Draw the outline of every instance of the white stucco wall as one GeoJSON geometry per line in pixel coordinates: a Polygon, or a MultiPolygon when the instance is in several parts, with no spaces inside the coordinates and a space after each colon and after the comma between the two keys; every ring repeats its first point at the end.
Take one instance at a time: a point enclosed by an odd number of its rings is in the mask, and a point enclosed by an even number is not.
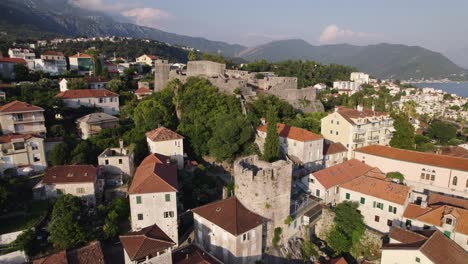
{"type": "Polygon", "coordinates": [[[147,141],[149,149],[151,153],[156,153],[168,156],[172,159],[176,160],[177,161],[177,165],[179,169],[183,168],[184,159],[183,154],[184,156],[183,143],[183,139],[160,141],[155,142],[148,138],[147,137],[147,141]]]}
{"type": "Polygon", "coordinates": [[[427,264],[431,264],[434,263],[430,260],[423,254],[418,250],[410,249],[383,249],[382,251],[381,264],[405,264],[410,263],[427,264]],[[416,262],[416,261],[417,256],[420,260],[420,263],[416,262]]]}
{"type": "Polygon", "coordinates": [[[100,102],[100,98],[93,97],[85,98],[67,99],[63,99],[64,104],[66,107],[73,108],[78,108],[81,106],[92,107],[96,107],[101,108],[103,112],[108,114],[111,115],[117,115],[119,112],[119,100],[118,96],[114,96],[116,97],[105,97],[101,98],[103,102],[100,102]]]}

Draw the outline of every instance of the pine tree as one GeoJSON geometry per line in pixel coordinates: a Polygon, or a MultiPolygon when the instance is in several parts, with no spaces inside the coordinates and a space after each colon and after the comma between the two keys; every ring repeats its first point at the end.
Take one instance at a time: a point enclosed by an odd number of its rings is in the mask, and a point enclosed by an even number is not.
{"type": "Polygon", "coordinates": [[[277,161],[280,157],[280,152],[279,137],[277,129],[277,114],[276,109],[270,107],[267,114],[267,135],[265,141],[263,157],[263,160],[270,162],[277,161]]]}

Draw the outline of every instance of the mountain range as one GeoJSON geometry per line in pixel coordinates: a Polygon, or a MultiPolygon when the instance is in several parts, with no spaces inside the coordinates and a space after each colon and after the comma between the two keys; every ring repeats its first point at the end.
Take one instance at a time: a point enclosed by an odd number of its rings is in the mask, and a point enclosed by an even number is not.
{"type": "Polygon", "coordinates": [[[313,60],[323,63],[334,63],[352,66],[379,78],[416,79],[438,79],[447,78],[457,80],[468,78],[468,72],[441,54],[418,46],[411,46],[381,43],[376,45],[360,46],[345,44],[314,46],[301,39],[295,39],[276,41],[250,48],[241,45],[209,40],[204,38],[186,36],[167,32],[153,28],[133,24],[126,21],[118,22],[114,17],[101,12],[85,10],[72,5],[66,0],[1,0],[0,5],[0,31],[10,35],[22,37],[39,38],[58,36],[119,36],[152,39],[171,44],[191,47],[206,53],[220,53],[228,57],[239,57],[248,61],[263,59],[270,61],[295,60],[313,60]]]}

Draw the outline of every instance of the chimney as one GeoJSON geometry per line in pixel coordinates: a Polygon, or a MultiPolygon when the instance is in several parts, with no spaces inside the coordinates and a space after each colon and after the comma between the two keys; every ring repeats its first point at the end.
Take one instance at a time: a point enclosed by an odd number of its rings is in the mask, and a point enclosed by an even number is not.
{"type": "Polygon", "coordinates": [[[372,108],[371,108],[374,113],[375,110],[375,105],[372,105],[372,108]]]}
{"type": "Polygon", "coordinates": [[[363,106],[360,104],[358,105],[357,106],[357,110],[360,112],[364,111],[363,110],[363,106]]]}
{"type": "Polygon", "coordinates": [[[421,201],[421,208],[427,208],[427,201],[421,201]]]}
{"type": "Polygon", "coordinates": [[[123,139],[119,139],[119,143],[120,151],[121,155],[123,153],[124,143],[123,144],[123,139]]]}
{"type": "Polygon", "coordinates": [[[263,116],[261,119],[260,117],[261,124],[264,125],[266,124],[266,120],[263,116]]]}

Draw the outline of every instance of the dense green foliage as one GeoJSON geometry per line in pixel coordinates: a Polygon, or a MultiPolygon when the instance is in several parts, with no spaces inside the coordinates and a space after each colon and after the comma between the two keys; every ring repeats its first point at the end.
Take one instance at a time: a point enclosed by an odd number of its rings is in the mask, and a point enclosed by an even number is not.
{"type": "Polygon", "coordinates": [[[447,144],[450,139],[455,138],[456,138],[457,128],[453,125],[450,123],[439,120],[434,120],[430,125],[427,131],[429,137],[434,139],[438,141],[439,143],[443,144],[447,144]]]}
{"type": "Polygon", "coordinates": [[[274,235],[272,239],[272,243],[274,247],[278,247],[278,244],[281,238],[282,230],[282,228],[280,227],[276,227],[274,230],[274,235]]]}
{"type": "Polygon", "coordinates": [[[318,260],[319,254],[317,250],[312,242],[308,240],[305,240],[301,248],[301,251],[302,257],[304,261],[309,261],[311,257],[313,257],[318,260]]]}
{"type": "Polygon", "coordinates": [[[262,118],[266,118],[268,110],[272,108],[276,110],[277,117],[280,122],[288,122],[295,118],[297,111],[287,102],[273,95],[260,94],[257,100],[253,101],[249,106],[249,110],[259,119],[262,118]]]}
{"type": "Polygon", "coordinates": [[[270,63],[264,60],[252,62],[247,64],[243,69],[254,72],[263,72],[270,71],[274,72],[280,76],[294,77],[298,77],[298,87],[300,88],[312,86],[318,83],[324,83],[329,86],[333,86],[333,81],[340,80],[349,80],[350,72],[356,71],[354,68],[346,66],[334,64],[326,65],[312,61],[303,61],[299,60],[293,61],[290,60],[276,63],[270,63]]]}
{"type": "Polygon", "coordinates": [[[415,135],[415,139],[416,149],[418,151],[425,152],[434,150],[436,148],[435,146],[428,137],[421,135],[415,135]]]}
{"type": "Polygon", "coordinates": [[[155,93],[141,101],[136,107],[133,112],[133,118],[136,127],[140,129],[145,131],[149,131],[158,127],[159,125],[164,126],[170,129],[173,129],[177,127],[177,118],[175,114],[175,107],[173,101],[174,94],[172,90],[167,88],[160,91],[162,92],[155,93]]]}
{"type": "Polygon", "coordinates": [[[405,113],[401,113],[393,115],[394,121],[393,125],[396,131],[395,131],[391,140],[390,141],[390,146],[397,148],[406,149],[414,149],[415,145],[415,130],[411,123],[408,121],[408,117],[405,113]]]}
{"type": "Polygon", "coordinates": [[[30,256],[34,249],[34,247],[35,233],[33,229],[27,229],[20,234],[13,243],[14,247],[18,248],[20,250],[24,251],[26,255],[30,256]]]}
{"type": "Polygon", "coordinates": [[[63,165],[68,164],[70,151],[67,144],[65,143],[60,143],[56,145],[55,145],[49,153],[49,155],[48,159],[51,164],[51,165],[55,166],[59,165],[63,165]]]}
{"type": "Polygon", "coordinates": [[[392,179],[398,180],[401,183],[403,183],[405,178],[403,174],[397,171],[393,172],[390,172],[386,173],[386,177],[392,179]]]}
{"type": "Polygon", "coordinates": [[[277,128],[277,123],[278,123],[276,111],[274,108],[270,108],[268,111],[266,122],[267,120],[267,133],[265,141],[262,159],[266,161],[271,162],[277,161],[280,157],[280,149],[279,136],[277,128]]]}
{"type": "Polygon", "coordinates": [[[295,119],[291,120],[290,122],[286,122],[287,125],[295,126],[298,127],[311,131],[315,133],[320,134],[321,123],[321,119],[327,116],[329,114],[325,112],[313,112],[311,113],[297,114],[295,119]]]}
{"type": "Polygon", "coordinates": [[[346,252],[350,252],[354,246],[357,246],[360,242],[360,240],[364,234],[365,228],[363,220],[363,216],[357,211],[359,205],[357,203],[345,201],[337,206],[334,210],[336,216],[334,220],[334,224],[331,231],[327,236],[327,241],[331,247],[335,250],[335,254],[339,255],[340,254],[346,252]]]}
{"type": "Polygon", "coordinates": [[[62,195],[56,201],[53,208],[50,222],[48,226],[48,229],[50,233],[50,240],[55,248],[62,250],[83,244],[88,241],[89,237],[88,230],[86,230],[85,216],[83,214],[81,199],[78,197],[70,195],[62,195]]]}
{"type": "Polygon", "coordinates": [[[104,236],[107,239],[116,237],[120,232],[122,228],[120,226],[122,222],[126,220],[129,216],[130,210],[128,200],[124,198],[115,198],[108,206],[100,205],[98,208],[98,210],[104,220],[103,230],[104,236]]]}

